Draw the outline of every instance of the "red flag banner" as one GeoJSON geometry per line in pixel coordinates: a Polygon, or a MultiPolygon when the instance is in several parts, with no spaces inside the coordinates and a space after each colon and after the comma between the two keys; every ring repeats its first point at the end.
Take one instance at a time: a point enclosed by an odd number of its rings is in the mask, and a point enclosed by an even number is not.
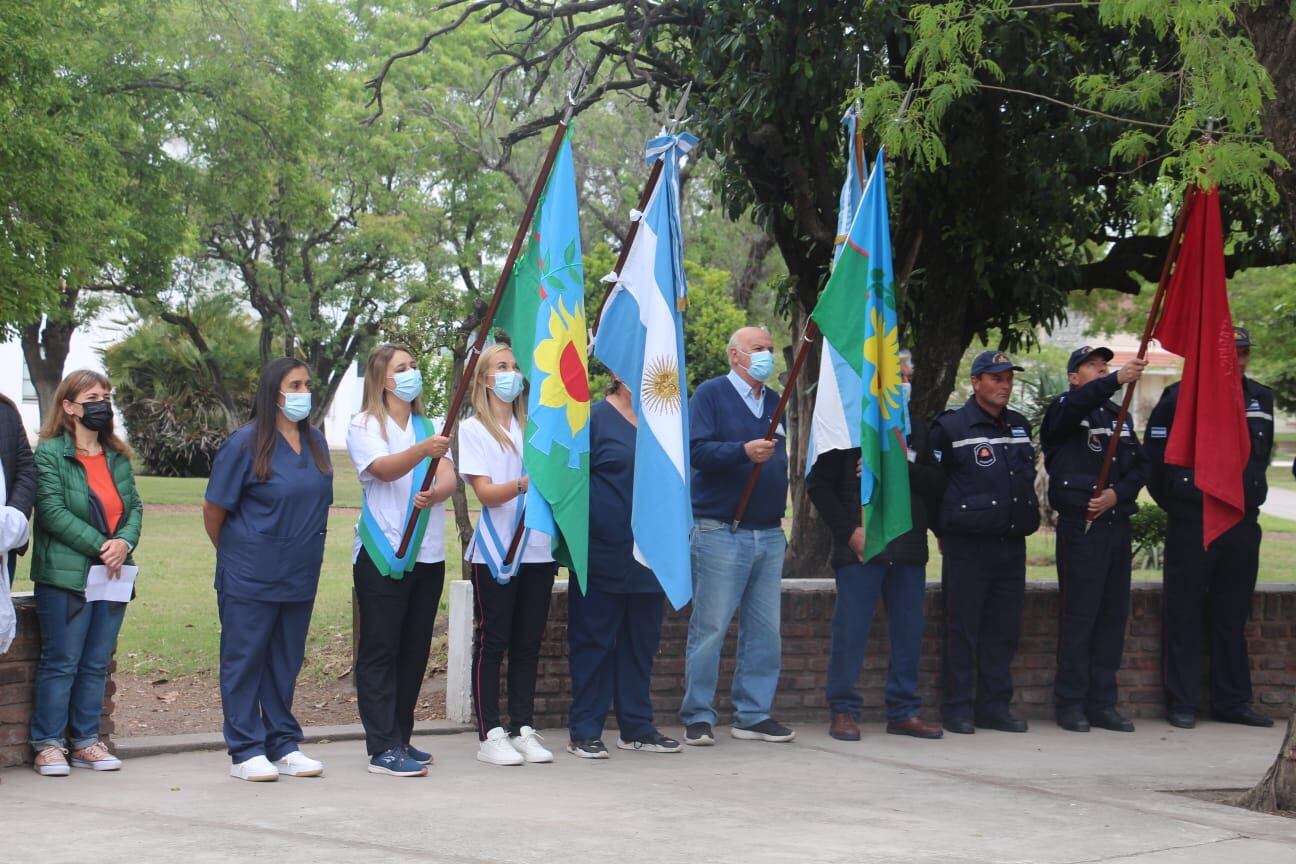
{"type": "Polygon", "coordinates": [[[1244,514],[1243,472],[1250,455],[1250,442],[1227,293],[1223,240],[1218,189],[1189,191],[1184,206],[1190,208],[1164,311],[1154,334],[1165,349],[1183,357],[1185,361],[1175,415],[1164,455],[1167,462],[1195,470],[1195,484],[1203,495],[1203,541],[1204,547],[1241,520],[1244,514]]]}

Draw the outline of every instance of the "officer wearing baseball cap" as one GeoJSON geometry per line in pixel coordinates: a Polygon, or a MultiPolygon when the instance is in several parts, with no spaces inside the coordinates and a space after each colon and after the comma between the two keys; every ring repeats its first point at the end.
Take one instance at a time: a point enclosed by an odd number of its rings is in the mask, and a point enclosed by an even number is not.
{"type": "Polygon", "coordinates": [[[1118,407],[1110,399],[1122,386],[1139,380],[1148,361],[1136,357],[1114,372],[1108,369],[1114,353],[1106,348],[1085,346],[1071,353],[1067,367],[1070,389],[1052,401],[1041,424],[1040,439],[1049,480],[1049,504],[1057,512],[1056,557],[1061,604],[1054,694],[1057,724],[1068,731],[1088,732],[1091,725],[1120,732],[1134,732],[1133,724],[1117,712],[1117,671],[1121,661],[1129,604],[1132,551],[1129,517],[1138,510],[1137,497],[1146,480],[1147,462],[1128,417],[1117,431],[1118,407]],[[1097,479],[1112,435],[1119,438],[1106,487],[1097,495],[1097,479]]]}
{"type": "Polygon", "coordinates": [[[1240,522],[1203,549],[1202,500],[1192,470],[1165,463],[1164,454],[1172,427],[1180,384],[1168,386],[1150,417],[1144,441],[1150,462],[1148,490],[1167,514],[1163,588],[1163,673],[1168,722],[1179,728],[1193,728],[1199,708],[1201,637],[1209,609],[1210,699],[1212,717],[1219,721],[1266,727],[1274,721],[1254,710],[1245,627],[1257,578],[1261,531],[1258,525],[1259,508],[1267,496],[1266,470],[1271,456],[1274,430],[1272,390],[1245,377],[1253,344],[1247,329],[1235,326],[1233,330],[1251,447],[1250,457],[1244,472],[1245,514],[1240,522]]]}
{"type": "Polygon", "coordinates": [[[943,468],[945,483],[936,529],[941,542],[944,618],[943,725],[948,732],[972,734],[977,727],[1014,732],[1027,732],[1027,722],[1012,715],[1009,706],[1013,693],[1010,665],[1019,642],[1025,579],[1025,537],[1038,528],[1039,512],[1034,486],[1034,453],[1029,422],[1020,414],[1007,408],[1013,385],[1013,372],[1023,370],[1001,351],[985,351],[975,358],[971,369],[972,398],[961,408],[945,412],[933,422],[928,459],[943,468]]]}

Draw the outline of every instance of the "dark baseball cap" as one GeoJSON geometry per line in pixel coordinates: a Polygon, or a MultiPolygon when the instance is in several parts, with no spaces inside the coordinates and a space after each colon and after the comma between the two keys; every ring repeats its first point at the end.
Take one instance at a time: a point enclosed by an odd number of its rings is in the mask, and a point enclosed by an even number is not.
{"type": "Polygon", "coordinates": [[[1073,373],[1090,358],[1096,355],[1110,362],[1114,356],[1113,352],[1105,347],[1092,347],[1087,345],[1072,351],[1067,364],[1067,373],[1073,373]]]}
{"type": "Polygon", "coordinates": [[[996,373],[1010,370],[1019,371],[1024,371],[1023,367],[1014,364],[1012,360],[1006,353],[999,351],[985,351],[976,356],[972,364],[971,371],[971,376],[978,376],[984,373],[996,373]]]}
{"type": "Polygon", "coordinates": [[[1238,326],[1233,326],[1233,334],[1236,348],[1252,347],[1252,343],[1250,338],[1249,331],[1245,328],[1238,326]]]}

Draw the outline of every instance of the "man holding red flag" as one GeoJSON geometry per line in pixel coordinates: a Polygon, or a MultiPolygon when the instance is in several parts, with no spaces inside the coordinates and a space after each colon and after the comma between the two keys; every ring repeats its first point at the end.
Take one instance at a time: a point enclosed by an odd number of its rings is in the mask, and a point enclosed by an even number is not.
{"type": "Polygon", "coordinates": [[[1182,242],[1167,295],[1166,308],[1155,334],[1165,349],[1185,357],[1183,380],[1167,388],[1149,420],[1144,442],[1150,462],[1149,493],[1168,514],[1163,593],[1163,674],[1168,722],[1181,729],[1195,726],[1200,684],[1200,641],[1208,607],[1210,611],[1211,708],[1215,720],[1270,727],[1273,721],[1252,710],[1249,662],[1244,630],[1257,577],[1260,536],[1257,513],[1267,494],[1265,476],[1273,436],[1272,391],[1243,377],[1251,345],[1246,331],[1232,326],[1227,295],[1218,190],[1206,192],[1190,190],[1185,203],[1188,213],[1182,242]]]}

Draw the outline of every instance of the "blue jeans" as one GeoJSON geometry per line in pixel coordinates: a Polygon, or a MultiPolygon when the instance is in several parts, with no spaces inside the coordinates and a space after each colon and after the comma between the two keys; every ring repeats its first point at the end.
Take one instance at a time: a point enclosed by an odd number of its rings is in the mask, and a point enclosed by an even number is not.
{"type": "Polygon", "coordinates": [[[781,575],[786,543],[781,528],[730,531],[728,523],[710,519],[696,519],[691,542],[693,594],[685,661],[685,693],[679,715],[684,725],[700,722],[715,724],[718,716],[713,704],[719,674],[720,656],[725,636],[736,611],[739,616],[736,665],[731,692],[737,726],[750,726],[770,718],[781,666],[781,575]]]}
{"type": "Polygon", "coordinates": [[[74,594],[37,582],[35,595],[41,640],[41,653],[36,674],[34,703],[30,734],[33,750],[69,746],[74,750],[90,746],[98,740],[108,669],[126,609],[126,603],[96,601],[87,603],[69,620],[69,603],[80,601],[74,594]]]}
{"type": "Polygon", "coordinates": [[[917,695],[918,671],[924,620],[925,570],[922,564],[898,564],[858,563],[839,568],[836,572],[837,597],[832,624],[832,642],[827,678],[826,696],[832,714],[846,713],[859,721],[863,700],[855,686],[861,672],[873,615],[879,595],[883,598],[887,615],[890,650],[886,695],[888,721],[899,722],[917,715],[921,702],[917,695]]]}

